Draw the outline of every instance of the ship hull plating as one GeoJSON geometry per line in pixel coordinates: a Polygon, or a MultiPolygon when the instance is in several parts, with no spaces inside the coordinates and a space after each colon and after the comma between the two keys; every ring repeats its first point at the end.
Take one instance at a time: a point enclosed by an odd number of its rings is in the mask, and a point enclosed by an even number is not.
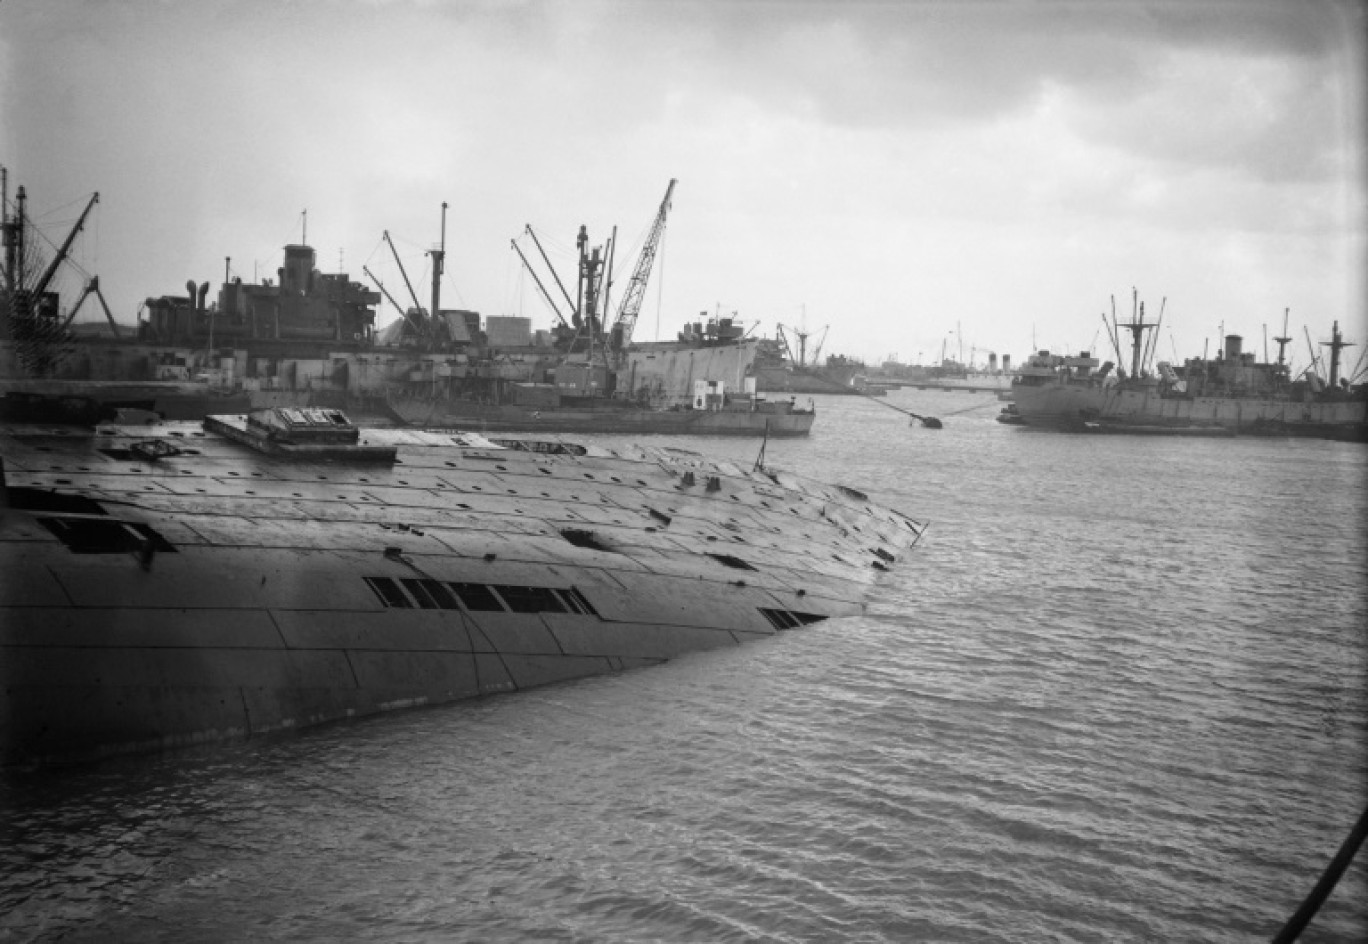
{"type": "Polygon", "coordinates": [[[415,426],[558,434],[638,434],[796,437],[809,434],[815,418],[814,411],[792,411],[788,409],[729,410],[694,410],[578,409],[561,407],[542,411],[516,406],[502,406],[452,401],[400,400],[391,404],[394,414],[404,422],[415,426]]]}
{"type": "Polygon", "coordinates": [[[1362,397],[1333,400],[1299,400],[1271,397],[1202,397],[1162,396],[1153,388],[1139,389],[1078,383],[1013,388],[1012,402],[1025,425],[1077,430],[1099,425],[1118,431],[1181,432],[1205,429],[1220,430],[1233,434],[1306,436],[1335,439],[1364,440],[1368,403],[1362,397]]]}
{"type": "Polygon", "coordinates": [[[88,427],[0,426],[0,565],[0,757],[5,763],[64,762],[248,736],[420,705],[442,703],[657,663],[686,652],[729,646],[823,619],[856,614],[872,580],[917,540],[923,526],[854,492],[780,473],[750,471],[676,450],[616,449],[393,430],[363,430],[358,448],[396,447],[393,464],[263,454],[196,424],[88,427]]]}

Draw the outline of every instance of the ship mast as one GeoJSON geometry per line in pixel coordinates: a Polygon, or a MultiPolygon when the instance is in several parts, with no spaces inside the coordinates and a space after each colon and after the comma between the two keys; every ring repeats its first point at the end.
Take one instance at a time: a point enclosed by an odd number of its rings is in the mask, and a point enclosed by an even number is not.
{"type": "Polygon", "coordinates": [[[1283,368],[1285,364],[1285,347],[1292,339],[1287,333],[1288,317],[1291,309],[1285,308],[1284,321],[1282,336],[1274,337],[1274,339],[1279,345],[1279,353],[1277,362],[1278,368],[1283,368]]]}
{"type": "Polygon", "coordinates": [[[1142,360],[1142,348],[1145,331],[1156,327],[1157,323],[1144,322],[1144,304],[1138,302],[1138,291],[1133,290],[1133,314],[1131,322],[1118,325],[1132,333],[1132,368],[1131,377],[1139,378],[1142,360]]]}
{"type": "Polygon", "coordinates": [[[0,235],[3,239],[4,257],[4,277],[7,294],[12,297],[15,289],[15,258],[17,251],[15,244],[16,233],[10,221],[8,209],[8,170],[0,166],[0,235]]]}
{"type": "Polygon", "coordinates": [[[440,280],[444,270],[446,214],[448,204],[444,201],[441,206],[441,240],[439,246],[431,250],[432,262],[432,285],[431,292],[432,304],[429,326],[435,333],[440,314],[440,280]]]}
{"type": "Polygon", "coordinates": [[[1328,346],[1331,350],[1329,381],[1329,388],[1334,389],[1338,388],[1340,352],[1344,347],[1353,346],[1351,342],[1344,342],[1336,320],[1332,329],[1332,340],[1328,342],[1320,342],[1321,346],[1328,346]]]}

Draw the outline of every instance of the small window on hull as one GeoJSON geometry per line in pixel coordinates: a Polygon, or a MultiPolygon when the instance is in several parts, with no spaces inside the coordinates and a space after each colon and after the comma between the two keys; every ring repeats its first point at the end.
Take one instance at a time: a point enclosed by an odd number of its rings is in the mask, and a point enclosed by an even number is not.
{"type": "Polygon", "coordinates": [[[376,595],[387,607],[396,608],[412,608],[413,605],[408,598],[400,588],[395,580],[381,577],[373,578],[367,577],[366,581],[376,595]]]}
{"type": "Polygon", "coordinates": [[[503,611],[505,608],[499,598],[486,585],[469,583],[449,583],[450,587],[467,610],[476,612],[481,611],[503,611]]]}
{"type": "Polygon", "coordinates": [[[409,594],[418,604],[420,608],[429,609],[458,609],[456,601],[450,590],[441,582],[433,579],[421,578],[405,578],[401,581],[409,594]]]}
{"type": "Polygon", "coordinates": [[[555,591],[549,588],[496,585],[494,589],[514,613],[566,612],[567,608],[555,591]]]}
{"type": "Polygon", "coordinates": [[[366,577],[365,582],[387,608],[461,610],[472,612],[508,612],[531,614],[546,612],[599,616],[598,612],[577,588],[557,588],[511,585],[490,585],[455,582],[444,582],[427,578],[410,578],[366,577]]]}
{"type": "Polygon", "coordinates": [[[760,611],[777,630],[784,630],[825,620],[827,615],[807,613],[777,609],[760,608],[760,611]]]}
{"type": "Polygon", "coordinates": [[[597,611],[578,588],[572,587],[558,591],[573,612],[577,612],[583,615],[600,616],[597,611]]]}

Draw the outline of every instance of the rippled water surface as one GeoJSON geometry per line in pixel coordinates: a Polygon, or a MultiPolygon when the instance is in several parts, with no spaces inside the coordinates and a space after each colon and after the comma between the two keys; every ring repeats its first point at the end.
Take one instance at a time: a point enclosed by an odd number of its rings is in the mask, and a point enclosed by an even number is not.
{"type": "MultiPolygon", "coordinates": [[[[120,940],[1007,941],[1245,941],[1270,939],[1308,892],[1368,801],[1367,447],[1314,441],[1069,436],[1000,426],[985,395],[897,391],[886,402],[947,420],[933,432],[868,399],[824,397],[811,439],[768,443],[768,462],[859,488],[932,525],[920,546],[885,575],[865,617],[817,624],[742,648],[694,655],[657,668],[209,750],[66,771],[9,773],[0,784],[0,939],[120,940]]],[[[1368,941],[1368,853],[1363,851],[1302,941],[1368,941]]],[[[759,443],[679,439],[678,445],[753,462],[759,443]]]]}

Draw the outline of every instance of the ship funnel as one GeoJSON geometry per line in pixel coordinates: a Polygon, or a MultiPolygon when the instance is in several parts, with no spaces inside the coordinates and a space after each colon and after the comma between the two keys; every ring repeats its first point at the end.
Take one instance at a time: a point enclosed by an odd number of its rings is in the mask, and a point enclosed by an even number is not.
{"type": "Polygon", "coordinates": [[[313,249],[306,245],[286,245],[284,263],[281,279],[282,290],[301,293],[307,293],[311,287],[311,278],[315,263],[315,254],[313,249]]]}
{"type": "Polygon", "coordinates": [[[1242,346],[1242,337],[1234,334],[1226,335],[1225,342],[1225,354],[1226,360],[1238,360],[1241,354],[1242,346]]]}

